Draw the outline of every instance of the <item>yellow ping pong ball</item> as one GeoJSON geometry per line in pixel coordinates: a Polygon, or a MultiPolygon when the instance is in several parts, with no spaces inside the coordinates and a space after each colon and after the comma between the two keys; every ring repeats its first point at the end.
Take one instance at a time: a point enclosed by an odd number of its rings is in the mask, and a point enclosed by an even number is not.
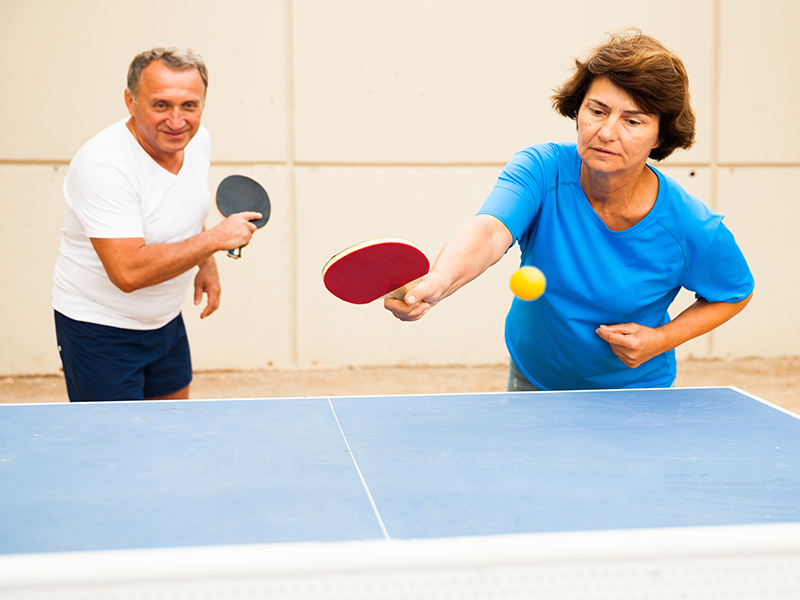
{"type": "Polygon", "coordinates": [[[511,290],[519,298],[526,301],[532,301],[537,299],[544,293],[546,286],[546,278],[541,270],[532,266],[524,266],[512,274],[509,282],[511,290]]]}

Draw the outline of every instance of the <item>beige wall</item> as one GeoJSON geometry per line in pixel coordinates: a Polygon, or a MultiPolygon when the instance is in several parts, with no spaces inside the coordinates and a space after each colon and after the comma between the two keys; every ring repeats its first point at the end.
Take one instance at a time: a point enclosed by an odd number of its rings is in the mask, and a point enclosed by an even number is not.
{"type": "Polygon", "coordinates": [[[515,267],[518,251],[415,324],[398,323],[379,306],[348,306],[326,293],[319,277],[324,262],[339,249],[371,237],[396,236],[413,239],[433,258],[450,235],[477,210],[504,164],[516,150],[541,141],[574,139],[574,125],[550,111],[549,91],[568,75],[572,57],[603,39],[605,32],[636,25],[679,52],[688,66],[699,124],[697,146],[672,158],[663,169],[727,217],[757,276],[757,296],[744,313],[718,331],[683,346],[680,355],[728,357],[800,354],[797,265],[800,243],[794,231],[800,212],[795,198],[800,185],[800,84],[795,76],[800,5],[792,0],[675,0],[669,3],[632,0],[539,2],[532,0],[408,0],[399,3],[374,0],[197,0],[192,3],[146,0],[128,3],[105,0],[0,0],[0,265],[0,374],[51,373],[59,370],[49,298],[62,212],[61,186],[70,157],[91,135],[125,115],[123,95],[127,65],[137,52],[156,45],[192,46],[205,57],[212,77],[204,122],[213,136],[212,190],[227,173],[242,173],[261,180],[273,199],[273,218],[237,262],[218,257],[223,284],[223,308],[204,322],[188,300],[186,313],[196,369],[249,369],[321,365],[476,364],[506,361],[501,324],[511,299],[506,280],[515,267]]]}

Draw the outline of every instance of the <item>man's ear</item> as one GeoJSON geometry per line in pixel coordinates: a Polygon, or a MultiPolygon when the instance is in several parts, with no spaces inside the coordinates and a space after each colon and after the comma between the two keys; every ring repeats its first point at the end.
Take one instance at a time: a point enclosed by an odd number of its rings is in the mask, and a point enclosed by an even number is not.
{"type": "Polygon", "coordinates": [[[132,108],[133,110],[134,99],[129,90],[125,88],[124,93],[124,98],[126,106],[130,114],[133,115],[132,108]]]}

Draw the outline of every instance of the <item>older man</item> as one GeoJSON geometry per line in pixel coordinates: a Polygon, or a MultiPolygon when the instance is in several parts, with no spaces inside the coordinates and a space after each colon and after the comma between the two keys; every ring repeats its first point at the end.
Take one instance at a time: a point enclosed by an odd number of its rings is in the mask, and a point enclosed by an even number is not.
{"type": "Polygon", "coordinates": [[[256,227],[249,221],[261,215],[249,211],[230,216],[208,232],[203,228],[209,204],[210,137],[201,122],[209,76],[201,57],[193,52],[161,47],[136,56],[130,66],[125,101],[130,116],[109,127],[84,144],[72,161],[64,184],[64,224],[52,295],[58,343],[70,401],[161,399],[188,398],[192,373],[189,347],[180,309],[195,267],[194,304],[208,297],[201,319],[211,314],[219,307],[220,287],[214,253],[247,245],[256,227]]]}

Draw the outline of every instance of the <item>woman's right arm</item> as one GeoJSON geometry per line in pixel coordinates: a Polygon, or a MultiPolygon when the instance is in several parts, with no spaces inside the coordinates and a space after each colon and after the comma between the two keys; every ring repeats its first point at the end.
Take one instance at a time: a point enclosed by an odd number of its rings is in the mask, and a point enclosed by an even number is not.
{"type": "Polygon", "coordinates": [[[457,233],[447,242],[437,258],[430,273],[421,278],[402,300],[389,298],[384,301],[384,306],[397,318],[403,321],[416,321],[426,314],[436,304],[476,278],[501,259],[514,242],[513,236],[506,226],[498,219],[489,215],[482,214],[474,217],[457,233]]]}

